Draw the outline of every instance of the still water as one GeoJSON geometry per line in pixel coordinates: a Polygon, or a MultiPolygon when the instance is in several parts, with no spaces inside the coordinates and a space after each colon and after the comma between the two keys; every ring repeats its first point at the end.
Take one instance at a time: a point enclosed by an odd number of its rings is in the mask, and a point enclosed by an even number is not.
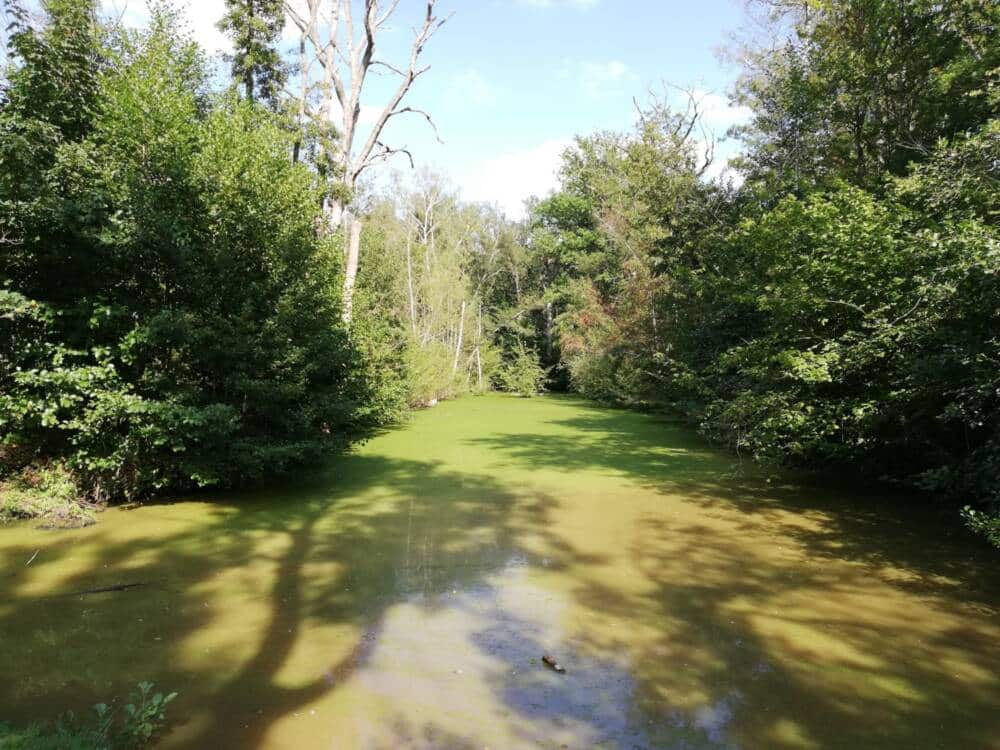
{"type": "Polygon", "coordinates": [[[1000,749],[1000,575],[995,554],[946,521],[949,516],[901,500],[762,480],[699,441],[688,429],[660,419],[557,397],[526,400],[490,395],[444,404],[334,460],[326,471],[283,487],[105,512],[95,527],[58,533],[21,525],[0,529],[0,719],[19,721],[83,709],[146,680],[178,693],[163,748],[646,748],[754,750],[831,748],[1000,749]],[[553,655],[568,671],[560,675],[541,664],[543,654],[553,655]],[[123,584],[144,585],[100,593],[79,593],[123,584]]]}

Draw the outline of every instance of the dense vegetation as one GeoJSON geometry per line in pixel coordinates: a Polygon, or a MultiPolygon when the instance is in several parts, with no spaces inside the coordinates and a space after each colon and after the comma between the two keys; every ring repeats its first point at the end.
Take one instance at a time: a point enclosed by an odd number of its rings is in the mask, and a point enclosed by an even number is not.
{"type": "Polygon", "coordinates": [[[1000,7],[988,0],[766,2],[777,43],[739,50],[746,69],[734,96],[753,116],[736,134],[744,143],[739,182],[707,178],[709,162],[697,95],[679,104],[670,89],[643,108],[633,131],[582,136],[564,157],[559,191],[531,205],[528,221],[514,224],[489,207],[464,205],[432,174],[378,193],[332,194],[332,132],[300,127],[281,88],[289,72],[275,51],[282,7],[268,0],[231,0],[221,25],[234,39],[230,89],[216,90],[208,65],[165,7],[142,34],[100,24],[89,0],[48,0],[40,26],[9,1],[11,59],[0,101],[0,399],[0,474],[8,513],[47,511],[39,497],[84,496],[96,504],[160,490],[248,482],[305,463],[413,407],[471,391],[499,388],[530,396],[545,384],[618,404],[680,409],[710,438],[762,460],[809,468],[858,472],[969,505],[968,523],[996,540],[1000,502],[1000,120],[1000,7]],[[324,206],[343,203],[366,220],[352,316],[343,314],[344,237],[323,215],[324,206]]]}
{"type": "Polygon", "coordinates": [[[159,8],[148,31],[136,33],[99,26],[92,3],[76,0],[46,2],[47,23],[38,31],[15,16],[10,45],[17,58],[4,91],[0,122],[0,191],[3,251],[0,279],[0,420],[3,431],[3,466],[11,484],[31,485],[36,476],[63,471],[93,503],[129,498],[159,489],[238,483],[277,473],[316,456],[365,426],[392,416],[395,406],[372,394],[360,343],[349,338],[339,316],[339,252],[335,238],[316,232],[320,191],[309,167],[288,158],[293,142],[278,116],[227,93],[213,94],[207,86],[208,69],[195,44],[177,34],[177,17],[159,8]]]}
{"type": "MultiPolygon", "coordinates": [[[[742,50],[748,65],[737,94],[754,116],[740,132],[746,146],[741,187],[698,179],[706,167],[695,98],[685,112],[654,102],[632,133],[581,137],[564,159],[561,191],[534,207],[529,238],[548,312],[539,323],[539,340],[556,341],[553,359],[574,388],[591,397],[628,404],[668,404],[684,409],[710,438],[761,459],[805,467],[856,472],[932,491],[938,497],[973,500],[986,508],[1000,508],[1000,119],[1000,5],[977,0],[941,4],[912,0],[900,3],[845,1],[771,6],[773,20],[788,38],[774,48],[742,50]]],[[[969,509],[969,524],[997,539],[997,523],[981,510],[969,509]]]]}

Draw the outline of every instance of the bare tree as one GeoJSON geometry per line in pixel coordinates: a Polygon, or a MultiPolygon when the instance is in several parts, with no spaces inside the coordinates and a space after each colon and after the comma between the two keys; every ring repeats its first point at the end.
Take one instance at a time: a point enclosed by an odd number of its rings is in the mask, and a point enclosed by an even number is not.
{"type": "Polygon", "coordinates": [[[347,239],[343,302],[345,323],[351,321],[353,296],[359,261],[362,220],[351,208],[351,201],[359,179],[366,170],[399,154],[406,156],[412,165],[412,156],[406,148],[388,146],[383,139],[383,134],[391,119],[408,114],[423,117],[437,135],[433,119],[425,112],[402,103],[416,80],[429,70],[420,61],[425,45],[450,17],[438,18],[435,14],[435,0],[427,0],[421,25],[415,28],[408,61],[402,64],[393,64],[376,56],[376,41],[400,4],[400,0],[361,0],[358,9],[364,8],[360,25],[355,22],[355,0],[286,0],[285,9],[300,33],[298,111],[302,127],[309,121],[338,124],[339,137],[324,156],[330,167],[327,177],[332,184],[325,207],[330,230],[343,229],[347,239]],[[359,129],[362,111],[362,96],[367,77],[376,68],[398,78],[398,85],[380,109],[366,138],[362,139],[359,129]],[[314,66],[318,66],[318,78],[311,77],[314,66]]]}

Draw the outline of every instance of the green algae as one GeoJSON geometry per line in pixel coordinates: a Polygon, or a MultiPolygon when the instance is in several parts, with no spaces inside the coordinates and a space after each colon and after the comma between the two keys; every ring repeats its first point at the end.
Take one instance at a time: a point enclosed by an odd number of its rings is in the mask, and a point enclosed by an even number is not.
{"type": "Polygon", "coordinates": [[[1000,746],[998,580],[987,549],[971,544],[961,530],[943,534],[937,514],[856,492],[763,482],[671,421],[559,397],[528,400],[487,395],[440,405],[288,486],[105,512],[97,527],[54,533],[23,525],[0,529],[0,664],[0,720],[28,720],[83,707],[146,678],[179,693],[164,747],[361,748],[381,747],[988,748],[1000,746]],[[568,674],[554,674],[540,663],[542,654],[554,653],[568,674]],[[138,582],[145,586],[90,594],[78,593],[138,582]]]}

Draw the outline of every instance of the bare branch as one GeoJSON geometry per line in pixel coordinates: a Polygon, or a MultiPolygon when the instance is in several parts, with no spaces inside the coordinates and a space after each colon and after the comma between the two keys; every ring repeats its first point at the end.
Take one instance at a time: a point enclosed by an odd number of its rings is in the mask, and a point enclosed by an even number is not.
{"type": "Polygon", "coordinates": [[[375,22],[375,27],[380,28],[386,21],[393,14],[397,8],[400,0],[394,0],[382,15],[375,22]]]}
{"type": "MultiPolygon", "coordinates": [[[[408,149],[399,147],[392,148],[381,142],[376,143],[380,150],[372,155],[367,164],[362,167],[362,172],[373,164],[387,161],[397,154],[402,154],[408,157],[411,168],[415,168],[415,162],[411,153],[408,149]]],[[[359,172],[354,177],[360,176],[361,172],[359,172]]]]}
{"type": "Polygon", "coordinates": [[[372,68],[378,66],[387,68],[391,72],[402,77],[406,77],[407,73],[399,68],[388,63],[384,61],[378,60],[373,60],[371,64],[372,68]]]}
{"type": "Polygon", "coordinates": [[[390,113],[389,118],[408,113],[418,114],[424,118],[433,130],[436,140],[443,146],[444,142],[441,138],[437,127],[430,115],[424,110],[408,106],[407,106],[390,113]]]}
{"type": "Polygon", "coordinates": [[[387,123],[398,109],[402,100],[416,79],[430,68],[418,68],[418,61],[425,45],[441,27],[450,19],[451,15],[439,20],[434,14],[434,7],[436,0],[427,0],[426,12],[423,26],[419,30],[415,30],[415,37],[411,49],[409,66],[395,93],[382,111],[375,123],[367,141],[356,158],[352,172],[359,175],[366,167],[375,146],[378,142],[387,123]]]}

